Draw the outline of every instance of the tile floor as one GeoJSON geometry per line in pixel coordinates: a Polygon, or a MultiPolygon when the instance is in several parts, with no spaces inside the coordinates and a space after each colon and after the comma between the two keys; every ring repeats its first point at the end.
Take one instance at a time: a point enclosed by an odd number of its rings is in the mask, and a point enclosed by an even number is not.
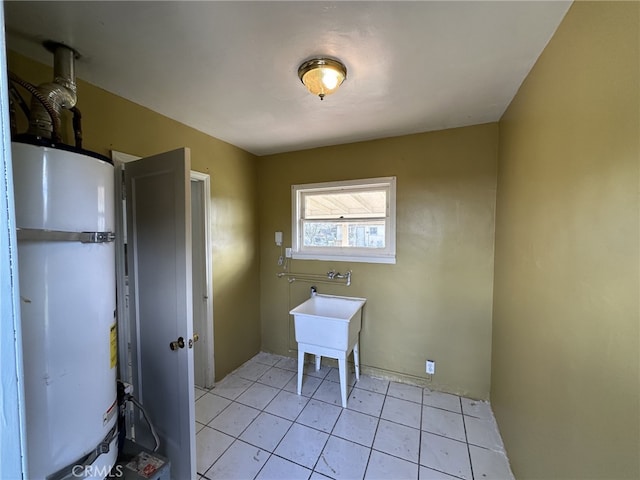
{"type": "Polygon", "coordinates": [[[386,381],[363,375],[358,382],[350,374],[348,408],[341,408],[338,369],[324,366],[317,373],[310,363],[306,369],[301,397],[296,394],[296,359],[260,353],[208,391],[196,388],[197,471],[201,479],[278,480],[311,479],[424,479],[507,480],[513,478],[489,404],[406,384],[386,381]]]}

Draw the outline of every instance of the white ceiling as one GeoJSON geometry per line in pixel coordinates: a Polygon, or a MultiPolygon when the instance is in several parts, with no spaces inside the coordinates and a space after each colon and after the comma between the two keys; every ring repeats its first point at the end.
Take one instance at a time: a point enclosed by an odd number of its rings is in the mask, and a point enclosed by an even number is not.
{"type": "Polygon", "coordinates": [[[43,40],[55,40],[73,47],[82,55],[75,66],[79,78],[211,135],[259,155],[498,121],[559,24],[572,2],[557,1],[415,1],[299,2],[247,1],[39,2],[5,1],[5,16],[8,47],[51,66],[53,56],[40,45],[43,40]],[[348,69],[347,80],[337,92],[322,101],[308,93],[297,77],[297,67],[305,60],[318,54],[340,58],[348,69]]]}

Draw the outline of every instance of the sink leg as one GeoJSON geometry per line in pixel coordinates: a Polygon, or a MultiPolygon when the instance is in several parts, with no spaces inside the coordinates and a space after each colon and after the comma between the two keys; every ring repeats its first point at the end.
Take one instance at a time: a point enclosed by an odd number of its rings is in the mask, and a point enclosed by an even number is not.
{"type": "Polygon", "coordinates": [[[353,349],[355,368],[356,381],[357,380],[359,380],[359,342],[356,342],[353,349]]]}
{"type": "Polygon", "coordinates": [[[297,389],[297,394],[301,396],[302,384],[302,380],[303,376],[304,366],[305,351],[299,347],[298,352],[298,366],[297,389]]]}
{"type": "Polygon", "coordinates": [[[346,354],[343,354],[341,358],[338,359],[339,366],[340,384],[342,405],[343,409],[347,407],[347,373],[346,354]]]}
{"type": "Polygon", "coordinates": [[[320,370],[321,366],[321,356],[319,355],[315,355],[315,370],[318,371],[320,370]]]}

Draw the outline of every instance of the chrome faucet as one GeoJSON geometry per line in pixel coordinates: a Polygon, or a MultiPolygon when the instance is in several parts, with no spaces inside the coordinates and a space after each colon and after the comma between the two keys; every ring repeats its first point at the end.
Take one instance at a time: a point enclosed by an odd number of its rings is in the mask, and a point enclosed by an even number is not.
{"type": "Polygon", "coordinates": [[[330,270],[332,271],[327,272],[327,277],[332,280],[337,279],[345,279],[347,280],[346,285],[349,286],[351,282],[351,274],[352,274],[351,270],[349,270],[344,274],[339,273],[334,270],[330,270]]]}

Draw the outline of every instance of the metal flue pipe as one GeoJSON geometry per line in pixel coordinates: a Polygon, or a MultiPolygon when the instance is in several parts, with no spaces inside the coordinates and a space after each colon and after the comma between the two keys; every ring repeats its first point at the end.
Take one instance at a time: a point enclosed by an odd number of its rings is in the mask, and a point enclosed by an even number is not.
{"type": "Polygon", "coordinates": [[[58,141],[60,140],[53,137],[55,132],[54,123],[59,123],[60,113],[63,108],[70,109],[75,106],[77,99],[77,89],[75,81],[75,67],[74,63],[78,53],[68,46],[53,42],[45,42],[45,47],[54,53],[54,81],[37,86],[39,92],[51,108],[46,108],[40,100],[32,97],[29,133],[41,137],[58,141]],[[52,109],[56,115],[49,114],[52,109]]]}

